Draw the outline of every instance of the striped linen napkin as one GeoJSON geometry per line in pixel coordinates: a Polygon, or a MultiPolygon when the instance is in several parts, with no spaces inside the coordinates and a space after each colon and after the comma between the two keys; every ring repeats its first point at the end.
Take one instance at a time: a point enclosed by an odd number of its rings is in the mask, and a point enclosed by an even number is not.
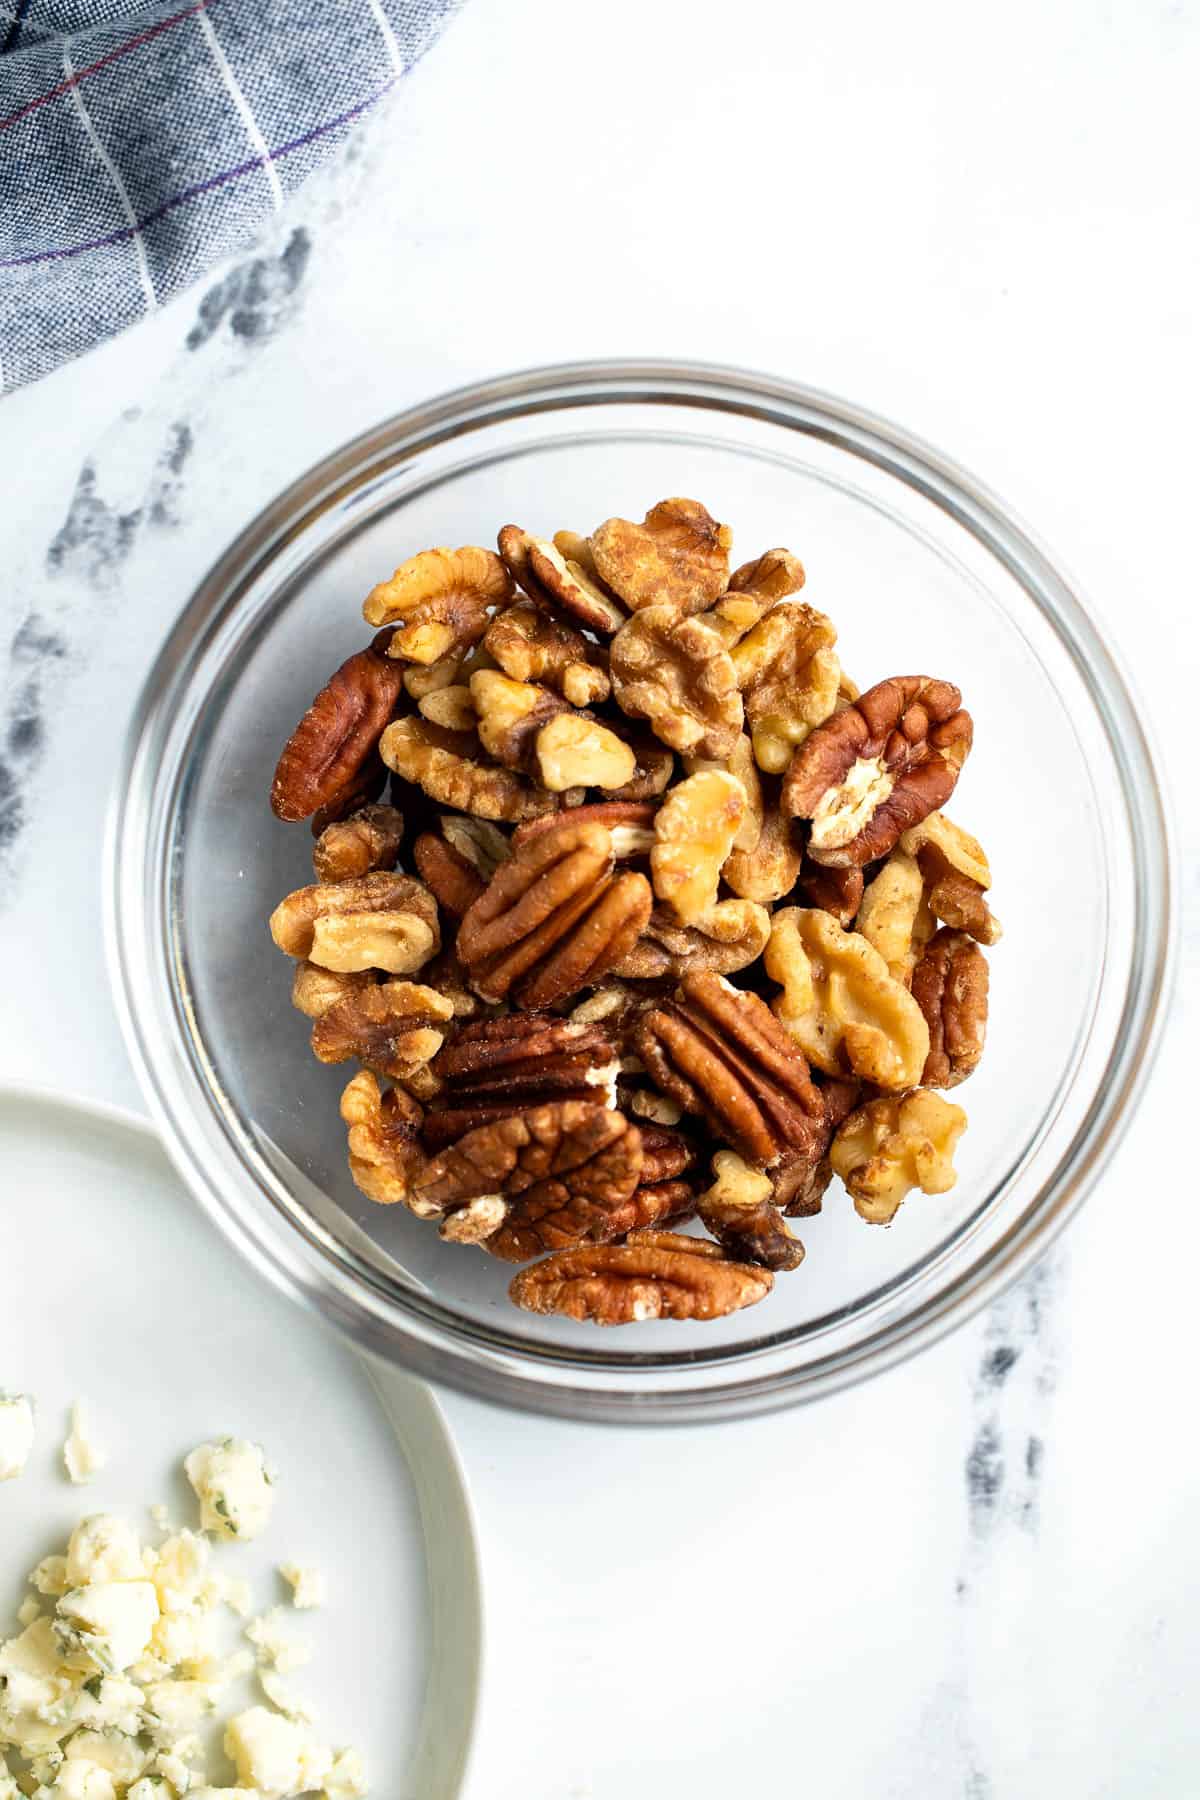
{"type": "Polygon", "coordinates": [[[256,229],[342,143],[358,119],[379,102],[432,43],[461,0],[187,0],[146,6],[135,0],[0,0],[0,394],[31,382],[156,309],[252,238],[256,229]]]}

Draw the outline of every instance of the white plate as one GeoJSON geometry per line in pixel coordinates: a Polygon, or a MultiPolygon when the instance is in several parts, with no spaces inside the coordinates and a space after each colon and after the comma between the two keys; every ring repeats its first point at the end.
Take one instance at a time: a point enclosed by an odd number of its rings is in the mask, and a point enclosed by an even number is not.
{"type": "MultiPolygon", "coordinates": [[[[36,1092],[0,1090],[0,1386],[34,1393],[38,1402],[38,1438],[23,1477],[0,1486],[0,1636],[12,1632],[25,1574],[88,1511],[119,1510],[156,1542],[145,1505],[162,1500],[175,1522],[196,1524],[196,1507],[180,1466],[192,1446],[222,1433],[263,1443],[281,1476],[274,1518],[263,1538],[251,1545],[217,1547],[221,1567],[251,1579],[257,1610],[288,1598],[274,1568],[282,1560],[316,1563],[327,1572],[331,1599],[321,1611],[290,1613],[288,1628],[313,1642],[314,1660],[287,1680],[317,1705],[319,1729],[333,1742],[358,1745],[379,1800],[451,1800],[461,1792],[476,1709],[482,1638],[477,1544],[459,1464],[438,1406],[425,1387],[394,1370],[365,1366],[323,1327],[305,1318],[247,1271],[181,1188],[151,1129],[133,1116],[36,1092]],[[85,1395],[109,1465],[84,1488],[67,1482],[61,1456],[69,1405],[85,1395]]],[[[262,1699],[249,1681],[224,1707],[262,1699]]]]}

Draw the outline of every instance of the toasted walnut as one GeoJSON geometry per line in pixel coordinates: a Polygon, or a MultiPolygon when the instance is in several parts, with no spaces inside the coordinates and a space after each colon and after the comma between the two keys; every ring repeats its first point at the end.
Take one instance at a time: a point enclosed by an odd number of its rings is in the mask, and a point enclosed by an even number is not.
{"type": "Polygon", "coordinates": [[[611,798],[629,801],[643,801],[656,798],[668,789],[674,772],[675,760],[673,753],[647,737],[626,731],[622,734],[634,752],[635,766],[633,778],[621,788],[610,791],[611,798]]]}
{"type": "Polygon", "coordinates": [[[370,646],[345,660],[321,691],[286,743],[273,776],[270,803],[275,815],[286,822],[298,822],[349,793],[352,800],[361,792],[355,781],[374,757],[381,736],[401,695],[401,676],[384,654],[382,633],[370,646]]]}
{"type": "Polygon", "coordinates": [[[841,925],[847,928],[854,924],[864,894],[864,878],[862,870],[854,867],[834,868],[811,862],[807,858],[802,862],[798,882],[798,887],[807,904],[829,913],[841,925]]]}
{"type": "Polygon", "coordinates": [[[482,1194],[502,1194],[507,1205],[503,1221],[487,1240],[488,1251],[507,1261],[526,1261],[544,1251],[610,1239],[619,1228],[616,1218],[637,1187],[642,1163],[641,1133],[616,1110],[569,1100],[541,1106],[479,1127],[439,1153],[418,1176],[415,1189],[421,1198],[446,1213],[482,1194]]]}
{"type": "Polygon", "coordinates": [[[469,860],[443,838],[433,833],[422,833],[413,845],[413,856],[419,875],[432,891],[440,905],[455,917],[461,918],[484,891],[486,883],[469,860]]]}
{"type": "Polygon", "coordinates": [[[740,782],[745,796],[746,807],[730,853],[753,852],[758,843],[763,827],[765,809],[762,784],[749,738],[743,734],[737,740],[728,756],[719,760],[687,755],[683,760],[686,775],[709,772],[715,769],[732,776],[740,782]]]}
{"type": "Polygon", "coordinates": [[[742,936],[719,939],[707,934],[715,914],[720,924],[728,926],[734,918],[730,903],[722,902],[705,916],[704,930],[678,925],[667,908],[654,910],[641,939],[614,968],[615,975],[641,982],[680,978],[699,969],[727,976],[751,965],[762,954],[770,934],[770,915],[762,905],[746,904],[741,914],[742,936]]]}
{"type": "Polygon", "coordinates": [[[473,985],[485,999],[501,999],[512,989],[525,1007],[548,1005],[597,982],[634,945],[649,917],[653,898],[646,878],[633,872],[614,876],[611,838],[606,828],[596,823],[576,824],[567,813],[553,831],[542,832],[516,848],[463,920],[458,937],[458,953],[470,971],[473,985]]]}
{"type": "Polygon", "coordinates": [[[537,538],[513,525],[502,527],[498,542],[502,558],[522,590],[553,619],[560,609],[588,629],[606,637],[619,628],[627,614],[589,568],[567,557],[550,541],[537,538]]]}
{"type": "Polygon", "coordinates": [[[918,824],[950,796],[971,746],[972,724],[955,686],[923,676],[906,676],[883,681],[815,729],[796,751],[784,781],[782,804],[787,813],[812,820],[808,850],[813,860],[835,866],[861,866],[887,854],[905,831],[918,824]]]}
{"type": "Polygon", "coordinates": [[[655,735],[670,748],[718,760],[731,754],[741,733],[744,713],[732,662],[717,633],[701,620],[682,617],[669,605],[648,606],[618,631],[611,648],[610,671],[615,699],[627,716],[646,719],[655,735]]]}
{"type": "Polygon", "coordinates": [[[990,946],[999,942],[1003,934],[1000,922],[991,911],[983,888],[968,877],[946,867],[940,851],[931,845],[919,851],[918,862],[925,884],[925,899],[932,916],[950,928],[963,931],[978,942],[990,946]]]}
{"type": "Polygon", "coordinates": [[[656,843],[649,856],[655,896],[672,909],[681,924],[701,925],[716,903],[721,870],[731,850],[746,810],[745,790],[736,778],[717,770],[692,775],[672,789],[656,814],[654,824],[656,843]]]}
{"type": "Polygon", "coordinates": [[[636,764],[633,751],[607,727],[580,714],[563,712],[541,727],[536,737],[535,754],[537,769],[544,787],[556,794],[577,787],[622,788],[632,779],[636,764]]]}
{"type": "Polygon", "coordinates": [[[768,1169],[792,1153],[809,1154],[820,1140],[823,1154],[825,1107],[802,1052],[759,997],[733,988],[724,978],[705,972],[686,975],[674,1000],[644,1014],[633,1029],[632,1042],[654,1084],[688,1112],[705,1116],[715,1134],[734,1146],[747,1159],[768,1169]]]}
{"type": "Polygon", "coordinates": [[[470,690],[476,714],[480,742],[489,754],[508,768],[534,770],[534,746],[541,727],[556,715],[569,710],[562,698],[545,687],[517,681],[496,671],[481,671],[472,676],[470,690]]]}
{"type": "Polygon", "coordinates": [[[325,969],[308,962],[299,962],[295,970],[292,992],[292,1005],[307,1017],[316,1019],[348,995],[376,985],[379,975],[373,970],[350,972],[339,972],[325,969]]]}
{"type": "Polygon", "coordinates": [[[909,854],[918,858],[924,849],[931,847],[939,851],[947,866],[968,878],[984,889],[991,887],[991,874],[987,857],[979,841],[939,811],[931,813],[917,825],[904,832],[900,846],[909,854]]]}
{"type": "Polygon", "coordinates": [[[778,902],[792,892],[801,870],[803,856],[794,822],[782,815],[773,795],[766,796],[762,826],[754,848],[748,851],[734,849],[722,867],[722,877],[735,894],[744,899],[763,904],[778,902]]]}
{"type": "Polygon", "coordinates": [[[444,1040],[444,1027],[454,1014],[453,1002],[423,984],[393,980],[348,993],[315,1019],[311,1038],[313,1053],[321,1062],[338,1063],[355,1058],[366,1067],[393,1080],[406,1080],[436,1055],[444,1040]]]}
{"type": "Polygon", "coordinates": [[[771,606],[800,590],[805,585],[805,570],[799,558],[785,548],[774,548],[763,553],[757,558],[740,566],[729,578],[728,593],[753,597],[767,606],[771,606]]]}
{"type": "Polygon", "coordinates": [[[585,639],[580,632],[556,619],[531,602],[521,601],[493,621],[483,642],[505,674],[518,681],[543,683],[558,691],[571,705],[584,706],[607,699],[611,690],[608,675],[599,664],[600,650],[585,639]]]}
{"type": "Polygon", "coordinates": [[[721,1317],[763,1299],[773,1286],[773,1276],[764,1269],[725,1260],[718,1245],[672,1232],[651,1230],[633,1234],[624,1244],[600,1245],[560,1252],[518,1273],[509,1288],[510,1299],[523,1310],[610,1325],[661,1319],[706,1320],[721,1317]]]}
{"type": "Polygon", "coordinates": [[[863,893],[857,916],[856,930],[883,958],[893,979],[907,986],[915,963],[914,938],[923,892],[922,875],[915,860],[897,846],[863,893]]]}
{"type": "Polygon", "coordinates": [[[929,1049],[929,1031],[919,1006],[903,985],[893,979],[883,958],[862,936],[842,930],[830,915],[818,909],[789,908],[775,914],[764,961],[767,974],[785,990],[771,1004],[776,1015],[815,1066],[833,1075],[853,1074],[889,1090],[911,1087],[919,1080],[929,1049]]]}
{"type": "Polygon", "coordinates": [[[932,1093],[919,1090],[902,1095],[880,1097],[851,1114],[836,1134],[831,1151],[832,1168],[844,1182],[861,1217],[873,1223],[886,1224],[893,1219],[906,1194],[916,1187],[928,1194],[944,1193],[955,1185],[954,1150],[967,1122],[964,1110],[932,1093]]]}
{"type": "Polygon", "coordinates": [[[981,1059],[986,1035],[989,975],[987,961],[977,944],[964,932],[943,928],[933,936],[912,973],[912,994],[929,1027],[930,1047],[921,1078],[922,1086],[950,1089],[969,1077],[981,1059]]]}
{"type": "Polygon", "coordinates": [[[422,1201],[413,1191],[413,1183],[426,1158],[415,1137],[421,1120],[421,1106],[401,1090],[394,1087],[381,1094],[378,1078],[364,1069],[352,1079],[341,1095],[340,1112],[348,1130],[349,1167],[355,1183],[368,1198],[380,1204],[404,1204],[419,1217],[438,1217],[439,1209],[422,1201]]]}
{"type": "Polygon", "coordinates": [[[652,1089],[641,1088],[634,1091],[630,1100],[630,1111],[638,1118],[663,1127],[670,1127],[678,1123],[683,1115],[682,1109],[676,1101],[652,1089]]]}
{"type": "Polygon", "coordinates": [[[417,971],[440,947],[436,901],[422,883],[402,874],[378,872],[351,880],[302,888],[286,897],[271,916],[270,929],[275,942],[285,953],[342,973],[376,968],[397,975],[417,971]]]}
{"type": "Polygon", "coordinates": [[[697,1210],[702,1223],[731,1258],[778,1271],[796,1269],[804,1257],[804,1246],[793,1236],[773,1201],[773,1184],[769,1176],[751,1168],[732,1151],[720,1151],[712,1158],[713,1185],[697,1196],[697,1210]]]}
{"type": "MultiPolygon", "coordinates": [[[[625,800],[610,800],[581,805],[570,809],[573,824],[592,822],[603,824],[609,831],[613,856],[617,859],[647,855],[655,842],[653,827],[655,808],[651,803],[625,800]]],[[[512,846],[518,848],[531,837],[556,828],[559,821],[555,816],[530,821],[518,827],[513,835],[512,846]]]]}
{"type": "Polygon", "coordinates": [[[476,642],[486,632],[491,610],[512,598],[512,583],[503,562],[494,553],[473,545],[453,551],[441,546],[421,552],[400,566],[389,580],[374,587],[364,603],[363,615],[373,626],[400,624],[387,649],[390,657],[427,666],[476,642]]]}
{"type": "Polygon", "coordinates": [[[512,770],[490,766],[472,757],[469,743],[419,718],[408,717],[395,721],[385,730],[380,747],[385,762],[395,773],[418,786],[437,803],[488,819],[513,822],[556,810],[555,797],[532,786],[512,770]]]}
{"type": "Polygon", "coordinates": [[[731,527],[718,524],[698,501],[676,498],[662,501],[648,511],[642,526],[620,518],[609,518],[588,539],[598,576],[634,611],[661,603],[681,613],[699,613],[721,594],[728,582],[728,553],[732,538],[731,527]]]}
{"type": "Polygon", "coordinates": [[[434,693],[454,685],[463,685],[460,678],[468,651],[464,649],[453,651],[429,665],[413,664],[405,666],[403,672],[404,691],[412,698],[418,702],[434,693]]]}
{"type": "Polygon", "coordinates": [[[453,684],[435,690],[422,698],[417,706],[421,716],[434,724],[454,732],[469,732],[475,729],[477,722],[477,713],[470,686],[453,684]]]}
{"type": "Polygon", "coordinates": [[[730,651],[758,763],[766,772],[781,774],[787,767],[793,752],[833,711],[836,703],[840,668],[835,650],[836,632],[827,617],[804,603],[788,602],[773,607],[730,651]]]}
{"type": "Polygon", "coordinates": [[[487,820],[450,814],[441,816],[440,829],[443,837],[477,872],[486,882],[509,854],[509,840],[500,828],[487,820]]]}
{"type": "Polygon", "coordinates": [[[387,804],[376,804],[362,808],[344,820],[327,825],[313,847],[313,866],[319,882],[328,883],[354,878],[376,871],[394,869],[403,839],[404,819],[397,809],[387,804]]]}

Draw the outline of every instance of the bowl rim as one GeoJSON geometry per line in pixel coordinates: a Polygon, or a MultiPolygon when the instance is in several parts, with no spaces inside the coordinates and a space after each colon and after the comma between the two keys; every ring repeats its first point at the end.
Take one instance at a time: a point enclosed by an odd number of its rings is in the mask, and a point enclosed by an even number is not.
{"type": "MultiPolygon", "coordinates": [[[[317,1311],[358,1344],[416,1373],[484,1399],[573,1419],[620,1423],[688,1423],[756,1414],[828,1395],[908,1358],[972,1316],[1024,1273],[1079,1208],[1127,1130],[1160,1044],[1172,986],[1177,946],[1177,865],[1173,828],[1152,736],[1120,658],[1101,638],[1077,587],[1037,536],[989,488],[920,438],[863,407],[803,384],[716,363],[615,359],[532,367],[457,388],[407,409],[340,446],[290,483],[246,526],[203,578],[166,634],[132,713],[109,804],[103,874],[106,958],[120,1025],[144,1097],[185,1185],[238,1250],[276,1287],[317,1311]],[[1084,1117],[1048,1179],[1004,1236],[900,1317],[869,1329],[858,1342],[795,1367],[755,1373],[752,1353],[706,1366],[720,1378],[702,1387],[608,1388],[551,1379],[553,1360],[523,1362],[513,1351],[482,1352],[465,1337],[452,1346],[425,1322],[378,1303],[348,1271],[333,1270],[299,1234],[267,1230],[243,1209],[259,1190],[243,1162],[244,1193],[227,1194],[197,1132],[188,1133],[189,1074],[182,1058],[163,1055],[147,1028],[150,939],[144,924],[150,790],[144,778],[168,699],[259,567],[270,561],[282,539],[423,446],[472,430],[576,404],[671,403],[736,412],[828,440],[914,488],[966,529],[1042,608],[1087,689],[1112,751],[1134,850],[1135,945],[1112,1049],[1084,1117]]],[[[633,1358],[620,1377],[638,1372],[633,1358]]]]}

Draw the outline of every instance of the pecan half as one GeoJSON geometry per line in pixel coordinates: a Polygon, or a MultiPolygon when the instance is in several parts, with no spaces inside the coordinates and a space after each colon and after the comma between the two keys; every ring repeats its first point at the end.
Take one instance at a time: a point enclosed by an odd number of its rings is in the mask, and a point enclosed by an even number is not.
{"type": "Polygon", "coordinates": [[[599,823],[576,825],[567,813],[554,830],[537,835],[515,850],[462,921],[457,948],[477,990],[485,999],[502,999],[513,989],[520,1004],[532,1008],[548,1005],[598,981],[635,944],[650,916],[652,895],[645,877],[631,872],[614,877],[611,837],[599,823]]]}
{"type": "Polygon", "coordinates": [[[703,972],[685,976],[675,1001],[644,1014],[634,1029],[632,1042],[653,1083],[688,1112],[705,1116],[715,1134],[737,1149],[748,1161],[770,1169],[791,1151],[808,1153],[825,1128],[825,1108],[802,1051],[758,996],[737,990],[719,976],[703,972]]]}
{"type": "Polygon", "coordinates": [[[597,578],[593,570],[563,554],[555,543],[535,537],[512,524],[501,528],[498,541],[501,556],[513,577],[529,598],[553,618],[560,608],[584,627],[606,637],[625,621],[625,611],[597,578]]]}
{"type": "Polygon", "coordinates": [[[834,1134],[858,1103],[862,1089],[858,1081],[825,1081],[818,1089],[824,1109],[824,1118],[811,1143],[802,1151],[787,1154],[772,1172],[775,1203],[787,1216],[811,1216],[821,1212],[823,1197],[833,1173],[829,1154],[834,1134]]]}
{"type": "Polygon", "coordinates": [[[652,1183],[642,1182],[626,1205],[631,1219],[629,1230],[634,1231],[680,1225],[696,1215],[696,1198],[694,1188],[688,1180],[674,1179],[652,1183]]]}
{"type": "Polygon", "coordinates": [[[611,647],[610,674],[616,702],[629,717],[646,720],[657,738],[671,749],[720,760],[731,754],[742,731],[743,705],[732,661],[719,635],[704,620],[682,617],[672,605],[647,606],[617,632],[611,647]]]}
{"type": "Polygon", "coordinates": [[[648,511],[642,525],[617,517],[609,519],[590,535],[589,544],[596,571],[609,588],[634,611],[661,602],[678,612],[695,613],[704,610],[725,589],[728,579],[728,551],[733,538],[730,526],[719,524],[698,501],[674,497],[660,502],[648,511]]]}
{"type": "Polygon", "coordinates": [[[526,1261],[545,1250],[592,1241],[606,1241],[613,1233],[613,1216],[637,1189],[642,1159],[640,1131],[616,1111],[593,1104],[565,1101],[551,1103],[480,1127],[440,1152],[417,1177],[416,1194],[445,1213],[480,1195],[503,1194],[507,1207],[503,1221],[487,1241],[488,1250],[507,1261],[526,1261]]]}
{"type": "Polygon", "coordinates": [[[380,870],[395,868],[403,837],[404,819],[397,809],[387,804],[365,806],[344,820],[327,824],[313,846],[313,867],[319,882],[330,883],[362,876],[380,870]]]}
{"type": "Polygon", "coordinates": [[[773,1286],[773,1277],[763,1269],[726,1260],[717,1245],[672,1232],[651,1230],[633,1234],[624,1244],[602,1245],[560,1252],[520,1272],[509,1286],[510,1299],[523,1310],[610,1325],[659,1319],[706,1320],[721,1317],[762,1300],[773,1286]]]}
{"type": "Polygon", "coordinates": [[[422,1108],[398,1087],[382,1092],[375,1074],[364,1069],[355,1075],[341,1095],[340,1112],[348,1128],[348,1162],[353,1179],[364,1195],[379,1204],[404,1204],[419,1217],[438,1217],[439,1209],[421,1200],[413,1191],[413,1181],[426,1160],[417,1139],[422,1108]]]}
{"type": "Polygon", "coordinates": [[[436,902],[421,882],[397,872],[377,872],[359,878],[302,888],[285,897],[270,917],[270,930],[276,945],[287,954],[341,973],[375,969],[402,976],[420,968],[441,947],[436,902]]]}
{"type": "Polygon", "coordinates": [[[335,801],[353,784],[377,746],[402,692],[401,672],[385,657],[383,633],[371,645],[348,658],[333,674],[293,732],[279,758],[271,788],[270,803],[275,816],[287,822],[297,822],[335,801]]]}
{"type": "Polygon", "coordinates": [[[679,1177],[695,1165],[699,1153],[695,1142],[683,1133],[643,1119],[640,1123],[643,1145],[642,1185],[663,1183],[679,1177]]]}
{"type": "Polygon", "coordinates": [[[417,839],[413,847],[413,858],[419,874],[434,894],[440,905],[457,918],[461,918],[485,890],[486,883],[469,859],[437,833],[425,832],[417,839]]]}
{"type": "Polygon", "coordinates": [[[553,1099],[572,1098],[594,1104],[607,1101],[617,1073],[618,1043],[602,1025],[582,1024],[553,1014],[527,1012],[507,1017],[480,1021],[459,1028],[434,1065],[443,1095],[427,1123],[443,1143],[451,1134],[440,1113],[477,1111],[473,1125],[493,1116],[487,1109],[499,1104],[509,1112],[521,1111],[553,1099]]]}
{"type": "Polygon", "coordinates": [[[374,587],[364,603],[363,613],[368,622],[379,627],[399,622],[400,628],[391,634],[388,656],[427,666],[469,647],[485,634],[493,608],[512,599],[512,584],[503,562],[493,553],[477,546],[466,546],[454,551],[442,546],[421,552],[400,566],[389,580],[374,587]]]}
{"type": "Polygon", "coordinates": [[[917,1002],[929,1027],[930,1047],[921,1077],[921,1086],[948,1089],[964,1081],[978,1065],[984,1048],[988,1010],[989,966],[980,948],[967,933],[943,927],[933,935],[912,975],[912,998],[917,1002]]]}
{"type": "Polygon", "coordinates": [[[769,1175],[751,1168],[732,1151],[720,1151],[712,1158],[713,1185],[697,1196],[697,1210],[702,1223],[731,1258],[777,1271],[793,1270],[799,1266],[805,1254],[803,1245],[792,1235],[773,1199],[773,1184],[769,1175]]]}
{"type": "Polygon", "coordinates": [[[386,765],[440,804],[490,820],[517,821],[556,810],[556,797],[536,788],[512,770],[487,765],[471,753],[475,742],[464,734],[450,733],[418,717],[407,717],[394,721],[384,732],[379,747],[386,765]]]}
{"type": "Polygon", "coordinates": [[[454,1016],[453,1002],[426,985],[394,980],[351,991],[321,1013],[314,1023],[311,1039],[314,1055],[322,1062],[335,1064],[354,1058],[373,1071],[399,1082],[408,1079],[421,1067],[430,1062],[443,1045],[445,1024],[454,1016]]]}
{"type": "Polygon", "coordinates": [[[897,1096],[882,1096],[852,1113],[839,1129],[831,1149],[831,1165],[847,1187],[859,1215],[871,1223],[886,1224],[892,1220],[906,1194],[916,1187],[928,1194],[944,1193],[955,1185],[954,1150],[967,1122],[964,1110],[932,1093],[921,1090],[897,1096]]]}
{"type": "Polygon", "coordinates": [[[956,686],[924,676],[905,676],[886,679],[817,727],[795,752],[783,784],[782,805],[787,813],[812,820],[808,851],[813,860],[833,866],[861,866],[889,853],[902,835],[949,799],[971,746],[972,723],[956,686]]]}
{"type": "MultiPolygon", "coordinates": [[[[626,800],[606,800],[571,808],[571,819],[574,824],[589,822],[599,823],[609,830],[614,859],[648,854],[655,841],[653,827],[656,809],[651,803],[626,800]]],[[[513,832],[512,847],[516,849],[533,837],[558,826],[557,816],[549,816],[524,823],[513,832]]]]}
{"type": "Polygon", "coordinates": [[[388,771],[376,747],[371,752],[353,777],[341,787],[313,813],[310,823],[311,834],[316,841],[329,825],[342,821],[379,798],[388,782],[388,771]]]}

